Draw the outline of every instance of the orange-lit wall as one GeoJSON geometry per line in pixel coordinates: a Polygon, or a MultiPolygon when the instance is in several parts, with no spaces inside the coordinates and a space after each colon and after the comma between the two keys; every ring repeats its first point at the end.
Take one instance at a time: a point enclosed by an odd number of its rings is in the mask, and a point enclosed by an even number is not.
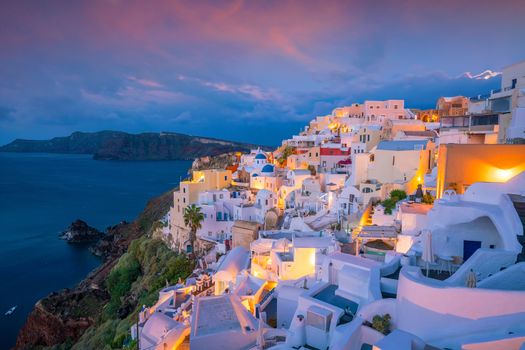
{"type": "Polygon", "coordinates": [[[450,183],[456,183],[458,192],[463,193],[465,187],[477,182],[505,182],[510,178],[525,170],[525,145],[487,144],[445,144],[439,146],[438,165],[438,171],[436,189],[437,197],[441,198],[443,191],[450,188],[450,183]]]}

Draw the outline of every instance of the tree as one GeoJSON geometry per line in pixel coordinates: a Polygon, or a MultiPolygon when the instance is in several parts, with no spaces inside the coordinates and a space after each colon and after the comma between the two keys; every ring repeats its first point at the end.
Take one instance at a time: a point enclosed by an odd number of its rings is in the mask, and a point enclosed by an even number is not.
{"type": "Polygon", "coordinates": [[[405,199],[407,196],[406,192],[403,190],[395,189],[390,192],[390,198],[391,198],[396,202],[405,199]]]}
{"type": "Polygon", "coordinates": [[[195,257],[194,248],[196,238],[196,234],[197,230],[201,228],[201,224],[204,219],[204,215],[201,211],[201,208],[193,204],[184,209],[183,217],[185,225],[190,229],[189,241],[191,246],[191,250],[195,257]]]}
{"type": "Polygon", "coordinates": [[[381,203],[385,209],[384,208],[384,213],[387,215],[391,215],[395,207],[397,202],[406,198],[407,196],[406,192],[402,190],[392,190],[390,193],[390,198],[388,198],[381,202],[381,203]]]}

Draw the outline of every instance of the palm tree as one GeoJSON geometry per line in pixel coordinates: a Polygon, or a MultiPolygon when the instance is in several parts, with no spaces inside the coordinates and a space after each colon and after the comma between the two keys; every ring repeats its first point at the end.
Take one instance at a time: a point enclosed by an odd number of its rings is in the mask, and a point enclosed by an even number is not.
{"type": "Polygon", "coordinates": [[[184,209],[183,218],[184,216],[184,222],[186,226],[190,229],[189,241],[191,246],[191,250],[195,257],[194,246],[196,239],[196,231],[201,228],[201,224],[204,219],[204,215],[201,211],[201,208],[193,204],[184,209]]]}

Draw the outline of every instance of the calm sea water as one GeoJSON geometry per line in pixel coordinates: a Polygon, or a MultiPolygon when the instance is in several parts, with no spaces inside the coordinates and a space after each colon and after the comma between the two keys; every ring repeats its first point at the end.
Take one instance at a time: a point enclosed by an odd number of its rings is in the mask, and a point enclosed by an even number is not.
{"type": "Polygon", "coordinates": [[[96,161],[84,155],[18,154],[0,153],[0,349],[7,349],[14,345],[17,334],[36,301],[55,290],[75,286],[87,273],[100,264],[99,259],[90,254],[86,246],[71,245],[56,237],[76,218],[81,218],[100,230],[124,220],[131,221],[140,213],[148,199],[175,187],[191,165],[189,161],[136,162],[96,161]],[[11,316],[4,316],[5,312],[14,305],[19,306],[11,316]]]}

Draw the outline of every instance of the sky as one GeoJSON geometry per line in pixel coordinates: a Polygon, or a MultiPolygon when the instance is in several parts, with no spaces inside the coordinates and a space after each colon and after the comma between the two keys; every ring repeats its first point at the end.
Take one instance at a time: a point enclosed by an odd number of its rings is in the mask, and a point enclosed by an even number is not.
{"type": "Polygon", "coordinates": [[[499,77],[485,80],[465,78],[464,72],[500,71],[503,67],[525,59],[525,5],[522,0],[479,1],[449,0],[334,1],[280,0],[276,1],[78,0],[1,0],[0,5],[0,145],[18,138],[41,139],[67,135],[74,131],[120,130],[129,132],[170,131],[273,145],[296,132],[315,116],[329,114],[333,108],[367,99],[404,99],[410,108],[432,108],[439,96],[461,94],[469,96],[486,93],[500,84],[499,77]]]}

